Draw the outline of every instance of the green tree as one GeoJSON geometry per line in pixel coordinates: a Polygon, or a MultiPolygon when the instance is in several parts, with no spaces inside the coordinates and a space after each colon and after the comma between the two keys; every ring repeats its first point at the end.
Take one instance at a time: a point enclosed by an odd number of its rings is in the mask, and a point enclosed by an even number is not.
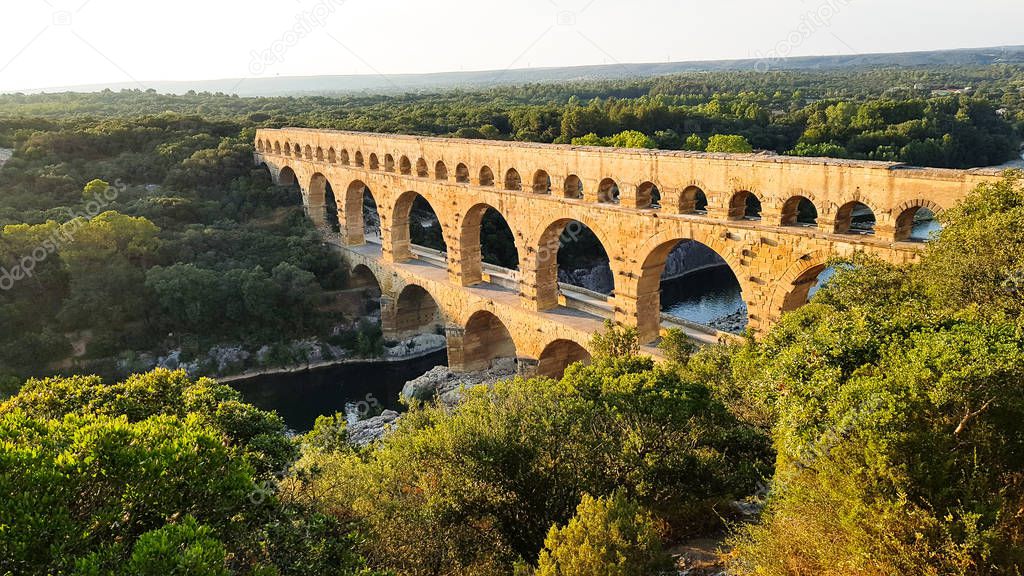
{"type": "Polygon", "coordinates": [[[103,199],[105,194],[110,187],[109,183],[100,179],[93,179],[84,186],[82,193],[82,198],[87,201],[97,199],[103,199]]]}
{"type": "Polygon", "coordinates": [[[549,532],[539,558],[537,576],[646,576],[657,573],[671,566],[669,558],[664,554],[654,518],[635,503],[628,500],[620,490],[608,497],[596,498],[584,493],[573,518],[563,527],[553,526],[549,532]]]}
{"type": "Polygon", "coordinates": [[[754,150],[746,138],[740,135],[726,135],[716,134],[709,137],[706,147],[706,151],[710,153],[748,153],[754,150]]]}

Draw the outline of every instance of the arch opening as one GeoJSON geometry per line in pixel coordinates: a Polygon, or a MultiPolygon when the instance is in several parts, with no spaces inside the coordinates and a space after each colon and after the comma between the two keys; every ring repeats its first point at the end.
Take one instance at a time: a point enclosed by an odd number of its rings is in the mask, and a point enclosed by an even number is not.
{"type": "Polygon", "coordinates": [[[388,172],[395,172],[395,164],[393,155],[390,154],[386,154],[384,160],[384,170],[388,172]]]}
{"type": "Polygon", "coordinates": [[[376,202],[370,189],[361,179],[351,182],[346,192],[344,206],[345,233],[347,244],[352,245],[360,245],[366,242],[380,243],[380,218],[376,202]]]}
{"type": "Polygon", "coordinates": [[[468,167],[463,163],[459,163],[456,168],[456,183],[470,183],[470,175],[468,167]]]}
{"type": "Polygon", "coordinates": [[[506,173],[504,183],[505,190],[514,191],[518,191],[522,190],[522,180],[520,175],[516,169],[510,168],[506,173]]]}
{"type": "Polygon", "coordinates": [[[689,186],[684,189],[680,195],[679,206],[679,213],[684,214],[696,214],[703,215],[707,213],[708,200],[704,191],[699,186],[689,186]]]}
{"type": "Polygon", "coordinates": [[[278,175],[277,184],[279,186],[292,188],[296,187],[298,181],[295,172],[291,167],[286,166],[281,168],[278,175]]]}
{"type": "Polygon", "coordinates": [[[535,194],[551,194],[552,181],[548,173],[543,170],[539,170],[534,174],[532,190],[535,194]]]}
{"type": "Polygon", "coordinates": [[[307,196],[308,214],[317,226],[333,233],[337,233],[341,230],[338,215],[338,204],[330,183],[323,174],[317,173],[312,176],[308,190],[307,196]]]}
{"type": "Polygon", "coordinates": [[[379,161],[378,157],[376,153],[371,153],[369,156],[369,168],[372,170],[379,170],[379,161]]]}
{"type": "Polygon", "coordinates": [[[438,161],[435,165],[435,179],[441,181],[448,181],[448,169],[443,161],[438,161]]]}
{"type": "Polygon", "coordinates": [[[360,264],[354,267],[349,274],[348,288],[360,294],[359,308],[351,311],[352,315],[357,316],[360,324],[365,323],[380,328],[382,319],[381,297],[382,291],[380,284],[373,272],[365,265],[360,264]]]}
{"type": "Polygon", "coordinates": [[[538,358],[537,375],[557,379],[561,379],[567,367],[572,364],[579,362],[589,364],[591,360],[591,354],[579,344],[571,340],[559,339],[548,344],[538,358]]]}
{"type": "Polygon", "coordinates": [[[516,346],[509,331],[501,320],[490,311],[480,310],[471,315],[466,324],[463,340],[463,368],[467,371],[473,371],[484,370],[495,366],[502,361],[512,360],[513,364],[517,356],[516,346]]]}
{"type": "Polygon", "coordinates": [[[314,159],[313,158],[313,151],[311,146],[310,145],[306,145],[304,149],[304,158],[308,160],[314,159]]]}
{"type": "Polygon", "coordinates": [[[292,148],[290,143],[286,142],[284,146],[284,155],[289,157],[292,156],[292,148]]]}
{"type": "Polygon", "coordinates": [[[541,235],[537,251],[531,258],[537,259],[530,264],[536,268],[536,296],[538,309],[544,310],[559,307],[561,298],[591,301],[607,297],[614,293],[615,283],[608,256],[603,243],[590,228],[578,220],[562,219],[550,224],[541,235]]]}
{"type": "Polygon", "coordinates": [[[318,161],[324,161],[325,158],[323,148],[318,146],[315,153],[317,162],[318,161]]]}
{"type": "Polygon", "coordinates": [[[426,161],[422,158],[418,158],[416,166],[416,176],[422,178],[427,178],[429,175],[428,167],[426,161]]]}
{"type": "Polygon", "coordinates": [[[636,208],[641,209],[651,208],[656,209],[661,207],[661,194],[659,189],[653,182],[645,182],[637,187],[636,200],[636,208]]]}
{"type": "Polygon", "coordinates": [[[813,203],[807,198],[803,196],[794,196],[785,202],[783,206],[780,225],[785,226],[794,226],[813,227],[817,226],[818,213],[816,208],[813,203]]]}
{"type": "Polygon", "coordinates": [[[914,206],[903,211],[896,220],[895,240],[900,241],[923,242],[933,239],[940,233],[942,228],[934,211],[926,206],[914,206]]]}
{"type": "Polygon", "coordinates": [[[390,338],[402,339],[421,334],[428,333],[443,334],[443,318],[439,306],[431,294],[421,286],[410,284],[401,291],[396,301],[393,326],[385,326],[385,331],[390,338]]]}
{"type": "Polygon", "coordinates": [[[870,207],[863,203],[858,201],[852,201],[845,204],[837,210],[834,231],[837,234],[850,234],[873,235],[875,231],[876,220],[874,212],[870,207]]]}
{"type": "Polygon", "coordinates": [[[579,199],[583,198],[583,184],[580,178],[576,174],[571,174],[565,179],[563,194],[565,198],[575,199],[579,199]]]}
{"type": "Polygon", "coordinates": [[[605,203],[618,203],[620,194],[619,188],[616,182],[610,178],[605,178],[600,183],[598,189],[598,202],[605,203]]]}
{"type": "Polygon", "coordinates": [[[337,162],[337,154],[336,150],[332,147],[330,147],[327,154],[328,162],[333,164],[337,162]]]}
{"type": "Polygon", "coordinates": [[[279,141],[275,141],[274,144],[274,153],[277,154],[281,154],[281,145],[279,141]]]}
{"type": "Polygon", "coordinates": [[[354,158],[354,167],[364,167],[364,157],[361,151],[356,151],[354,158]]]}
{"type": "MultiPolygon", "coordinates": [[[[488,204],[478,204],[468,210],[463,220],[460,238],[460,245],[462,282],[465,286],[482,282],[485,263],[508,271],[517,270],[520,262],[514,234],[502,214],[488,204]]],[[[493,270],[490,276],[491,281],[499,284],[504,280],[515,283],[517,278],[514,274],[503,274],[500,270],[498,275],[507,276],[496,278],[493,270]]]]}
{"type": "Polygon", "coordinates": [[[724,332],[741,333],[748,323],[748,309],[743,297],[741,284],[727,261],[712,248],[698,241],[690,239],[679,239],[666,242],[654,249],[645,259],[638,294],[651,294],[656,301],[651,310],[642,310],[640,323],[651,327],[654,334],[662,319],[670,323],[693,324],[710,327],[724,332]],[[657,314],[656,318],[643,318],[643,314],[657,314]]]}
{"type": "Polygon", "coordinates": [[[403,155],[400,159],[399,166],[400,173],[404,175],[411,175],[412,169],[411,162],[408,157],[403,155]]]}
{"type": "Polygon", "coordinates": [[[488,187],[494,186],[495,182],[493,171],[487,166],[483,166],[480,171],[479,177],[480,185],[488,187]]]}
{"type": "MultiPolygon", "coordinates": [[[[432,206],[425,198],[415,191],[407,191],[397,198],[390,226],[393,256],[396,261],[402,261],[413,257],[413,246],[424,249],[427,260],[431,260],[431,250],[440,254],[433,254],[435,261],[448,251],[442,226],[438,217],[432,206]]],[[[446,265],[442,262],[438,265],[446,265]]]]}
{"type": "Polygon", "coordinates": [[[760,199],[752,192],[744,190],[735,193],[730,200],[728,214],[728,218],[734,220],[760,220],[761,216],[762,207],[760,199]]]}
{"type": "Polygon", "coordinates": [[[340,158],[341,164],[346,165],[350,165],[350,160],[349,153],[346,149],[342,149],[340,153],[340,158]]]}

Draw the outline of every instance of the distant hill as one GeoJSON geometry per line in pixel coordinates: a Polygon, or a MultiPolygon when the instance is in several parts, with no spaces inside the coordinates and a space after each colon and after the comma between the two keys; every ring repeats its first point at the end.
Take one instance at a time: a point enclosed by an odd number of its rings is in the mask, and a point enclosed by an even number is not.
{"type": "MultiPolygon", "coordinates": [[[[392,75],[336,75],[328,76],[239,78],[202,81],[145,81],[144,85],[161,93],[218,92],[248,96],[327,95],[347,93],[384,93],[430,91],[460,88],[479,88],[499,85],[588,80],[600,80],[658,76],[687,72],[716,71],[755,71],[764,69],[764,62],[758,59],[603,65],[589,66],[392,75]]],[[[1024,46],[1012,46],[917,52],[805,57],[771,60],[771,68],[777,70],[824,70],[890,67],[961,66],[1005,63],[1024,64],[1024,46]]],[[[111,83],[58,87],[23,91],[27,93],[54,92],[92,92],[108,89],[115,90],[140,88],[138,83],[111,83]]]]}

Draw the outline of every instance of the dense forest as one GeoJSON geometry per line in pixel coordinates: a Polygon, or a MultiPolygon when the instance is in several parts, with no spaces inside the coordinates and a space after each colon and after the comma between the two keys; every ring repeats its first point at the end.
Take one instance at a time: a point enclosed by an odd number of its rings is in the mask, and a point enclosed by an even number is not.
{"type": "MultiPolygon", "coordinates": [[[[418,134],[720,151],[769,150],[782,153],[901,161],[930,166],[968,167],[998,164],[1015,157],[1024,132],[1024,69],[1014,66],[870,70],[832,72],[694,73],[648,79],[507,87],[477,92],[452,91],[433,94],[245,99],[223,94],[164,95],[140,91],[0,96],[0,145],[15,151],[0,173],[0,256],[8,273],[40,240],[70,226],[77,241],[62,242],[51,257],[34,262],[30,278],[0,293],[0,315],[7,329],[0,338],[0,374],[11,381],[60,369],[123,375],[151,360],[152,355],[181,349],[184,360],[203,357],[204,351],[218,344],[273,348],[261,355],[265,363],[285,363],[304,354],[281,343],[310,335],[355,347],[356,333],[337,334],[338,318],[318,312],[344,282],[339,263],[302,218],[294,191],[277,189],[249,163],[254,128],[293,125],[418,134]],[[111,185],[88,187],[96,179],[111,185]]],[[[487,261],[511,264],[510,250],[488,246],[487,261]]],[[[363,354],[379,348],[379,335],[358,341],[363,354]]],[[[484,229],[499,241],[502,228],[489,217],[484,229]]],[[[578,259],[595,258],[582,248],[578,259]]]]}
{"type": "MultiPolygon", "coordinates": [[[[164,95],[148,92],[0,96],[0,147],[13,149],[0,178],[0,398],[0,574],[321,574],[642,576],[670,570],[669,552],[696,537],[722,539],[721,561],[735,575],[870,574],[1024,574],[1024,297],[1024,181],[1019,171],[975,190],[963,204],[940,215],[944,229],[917,262],[898,267],[862,257],[834,262],[837,273],[811,300],[761,337],[696,350],[675,332],[664,339],[665,364],[640,356],[635,330],[612,326],[593,338],[594,362],[573,365],[560,380],[519,378],[467,391],[457,407],[414,400],[384,439],[359,449],[349,443],[345,414],[323,416],[307,435],[289,435],[280,417],[247,404],[228,386],[179,371],[151,370],[155,356],[176,352],[185,362],[221,345],[245,348],[267,365],[287,364],[306,352],[292,344],[307,338],[371,355],[380,350],[380,331],[353,325],[330,304],[347,282],[345,266],[302,214],[297,190],[274,186],[252,163],[254,129],[292,125],[463,137],[706,150],[750,149],[956,167],[997,165],[1017,156],[1024,132],[1024,67],[1000,66],[756,73],[695,73],[657,78],[400,95],[245,99],[223,94],[164,95]]],[[[200,374],[231,368],[200,365],[200,374]]]]}

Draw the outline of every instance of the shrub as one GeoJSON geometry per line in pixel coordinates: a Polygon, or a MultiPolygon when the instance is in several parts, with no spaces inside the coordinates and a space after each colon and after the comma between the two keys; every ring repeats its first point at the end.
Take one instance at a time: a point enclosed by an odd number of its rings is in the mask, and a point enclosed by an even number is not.
{"type": "Polygon", "coordinates": [[[671,566],[671,562],[663,552],[655,521],[651,514],[642,510],[640,506],[626,498],[620,490],[608,497],[596,499],[585,493],[573,517],[565,527],[552,526],[539,557],[537,576],[649,576],[671,566]]]}

